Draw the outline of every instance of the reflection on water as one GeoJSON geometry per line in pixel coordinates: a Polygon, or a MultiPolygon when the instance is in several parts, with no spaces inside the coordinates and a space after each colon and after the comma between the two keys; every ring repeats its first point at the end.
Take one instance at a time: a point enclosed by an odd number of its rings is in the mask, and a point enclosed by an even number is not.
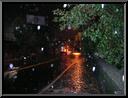
{"type": "Polygon", "coordinates": [[[74,64],[74,69],[71,76],[71,84],[72,82],[71,87],[72,87],[71,90],[72,91],[77,93],[82,91],[83,86],[85,86],[85,81],[84,83],[83,77],[84,73],[83,75],[84,68],[82,68],[82,64],[83,66],[82,62],[83,63],[81,59],[79,58],[81,57],[75,57],[74,62],[76,62],[75,66],[74,64]]]}
{"type": "Polygon", "coordinates": [[[58,81],[54,83],[54,89],[53,87],[52,92],[48,92],[51,90],[49,89],[46,91],[42,93],[48,93],[63,94],[72,94],[70,93],[83,94],[87,93],[90,94],[98,94],[100,93],[98,87],[98,86],[95,79],[94,78],[88,71],[85,65],[85,59],[81,56],[75,56],[74,58],[70,57],[66,56],[68,57],[64,57],[62,58],[66,58],[65,63],[64,61],[62,62],[63,64],[62,66],[66,65],[68,68],[68,66],[72,65],[70,68],[58,81]],[[74,64],[75,62],[75,65],[73,65],[71,64],[74,64]]]}

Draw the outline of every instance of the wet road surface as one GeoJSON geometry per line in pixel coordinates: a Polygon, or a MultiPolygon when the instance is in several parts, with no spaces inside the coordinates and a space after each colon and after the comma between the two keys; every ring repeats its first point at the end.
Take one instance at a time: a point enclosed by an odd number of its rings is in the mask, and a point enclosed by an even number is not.
{"type": "Polygon", "coordinates": [[[61,66],[65,67],[65,68],[69,66],[73,63],[75,64],[73,65],[72,65],[68,71],[59,79],[48,89],[45,91],[41,93],[44,94],[49,94],[47,93],[56,94],[100,94],[100,91],[98,87],[96,79],[94,77],[92,72],[88,71],[85,65],[86,65],[85,59],[81,56],[72,56],[74,57],[68,56],[64,56],[63,55],[62,60],[61,66]]]}

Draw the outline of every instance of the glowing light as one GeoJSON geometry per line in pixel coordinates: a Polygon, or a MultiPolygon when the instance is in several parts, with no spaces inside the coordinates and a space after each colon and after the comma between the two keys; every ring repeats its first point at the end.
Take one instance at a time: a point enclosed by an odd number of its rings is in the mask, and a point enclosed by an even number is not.
{"type": "Polygon", "coordinates": [[[67,4],[65,4],[64,3],[63,8],[66,8],[67,6],[67,4]]]}
{"type": "Polygon", "coordinates": [[[81,53],[75,52],[74,51],[73,55],[77,56],[81,55],[81,53]]]}
{"type": "Polygon", "coordinates": [[[95,71],[95,67],[93,67],[92,69],[93,73],[95,71]]]}
{"type": "Polygon", "coordinates": [[[101,8],[104,8],[104,4],[100,5],[103,7],[101,8]]]}
{"type": "Polygon", "coordinates": [[[39,24],[37,27],[37,30],[41,30],[39,29],[41,28],[39,24]]]}
{"type": "Polygon", "coordinates": [[[9,64],[9,68],[11,69],[15,66],[13,64],[9,64]]]}
{"type": "Polygon", "coordinates": [[[122,77],[122,81],[124,82],[124,74],[122,77]]]}
{"type": "Polygon", "coordinates": [[[45,49],[42,47],[41,50],[42,51],[45,49]]]}

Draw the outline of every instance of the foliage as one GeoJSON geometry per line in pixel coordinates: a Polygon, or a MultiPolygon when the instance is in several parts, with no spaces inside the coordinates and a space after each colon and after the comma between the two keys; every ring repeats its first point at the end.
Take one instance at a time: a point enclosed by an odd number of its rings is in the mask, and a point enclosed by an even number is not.
{"type": "MultiPolygon", "coordinates": [[[[72,4],[69,6],[73,6],[73,8],[69,10],[63,9],[58,9],[53,11],[55,16],[54,20],[52,21],[60,23],[59,24],[60,30],[64,30],[70,24],[73,29],[82,30],[84,39],[85,38],[88,37],[90,37],[92,41],[96,44],[96,51],[94,52],[98,52],[99,55],[103,55],[106,61],[110,64],[116,65],[116,66],[120,68],[122,65],[123,67],[123,56],[124,42],[123,38],[124,20],[123,14],[124,16],[124,11],[123,4],[104,4],[104,8],[102,8],[102,4],[75,4],[77,5],[72,4]]],[[[85,50],[86,52],[86,49],[85,50]]]]}

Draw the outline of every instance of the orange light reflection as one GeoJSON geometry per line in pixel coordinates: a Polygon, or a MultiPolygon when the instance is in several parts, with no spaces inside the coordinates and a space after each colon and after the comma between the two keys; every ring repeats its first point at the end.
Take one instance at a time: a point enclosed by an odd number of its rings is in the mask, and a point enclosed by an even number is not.
{"type": "Polygon", "coordinates": [[[75,52],[74,51],[73,55],[77,56],[81,55],[81,53],[75,52]]]}

